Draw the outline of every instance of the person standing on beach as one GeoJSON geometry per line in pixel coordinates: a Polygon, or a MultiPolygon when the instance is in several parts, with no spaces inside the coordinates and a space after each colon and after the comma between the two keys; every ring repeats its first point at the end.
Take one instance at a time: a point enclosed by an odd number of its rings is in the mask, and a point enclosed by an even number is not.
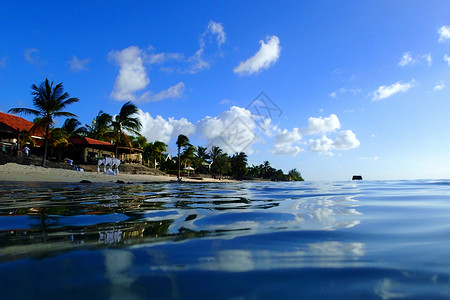
{"type": "Polygon", "coordinates": [[[26,156],[29,156],[29,151],[31,150],[27,147],[29,146],[25,146],[23,149],[24,152],[26,156]]]}

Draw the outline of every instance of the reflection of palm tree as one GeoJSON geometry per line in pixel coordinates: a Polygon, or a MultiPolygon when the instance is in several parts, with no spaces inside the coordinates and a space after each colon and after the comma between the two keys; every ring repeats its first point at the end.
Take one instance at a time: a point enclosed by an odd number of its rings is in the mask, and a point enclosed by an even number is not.
{"type": "Polygon", "coordinates": [[[73,113],[62,111],[66,106],[79,101],[79,98],[69,98],[69,94],[65,92],[62,83],[53,86],[53,82],[49,83],[48,79],[41,83],[39,87],[34,84],[32,86],[33,104],[36,109],[22,108],[13,108],[8,111],[12,113],[21,113],[35,115],[42,118],[31,128],[45,128],[44,147],[44,154],[40,165],[45,166],[47,155],[48,142],[50,127],[53,123],[53,118],[61,116],[72,117],[77,117],[73,113]]]}
{"type": "Polygon", "coordinates": [[[116,152],[115,154],[118,158],[118,147],[120,140],[126,143],[130,148],[132,147],[131,142],[128,136],[123,132],[126,130],[134,133],[140,136],[139,130],[143,127],[138,117],[134,117],[134,115],[138,114],[138,109],[131,101],[127,101],[122,107],[118,115],[116,115],[111,123],[113,131],[113,135],[115,140],[116,146],[116,152]]]}
{"type": "Polygon", "coordinates": [[[180,178],[181,162],[180,151],[182,147],[185,147],[189,145],[189,140],[185,135],[181,134],[180,134],[176,142],[178,149],[178,177],[176,178],[180,178]]]}

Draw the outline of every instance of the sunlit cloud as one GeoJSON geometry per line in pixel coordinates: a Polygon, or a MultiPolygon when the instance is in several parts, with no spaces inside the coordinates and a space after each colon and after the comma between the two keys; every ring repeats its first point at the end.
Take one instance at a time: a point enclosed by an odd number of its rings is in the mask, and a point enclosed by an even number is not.
{"type": "Polygon", "coordinates": [[[289,131],[285,128],[283,131],[279,130],[279,133],[275,136],[275,140],[273,145],[272,152],[276,155],[283,155],[294,156],[305,150],[300,147],[294,144],[299,143],[302,138],[302,136],[298,128],[293,128],[293,130],[289,131]]]}
{"type": "Polygon", "coordinates": [[[444,58],[445,63],[446,61],[449,66],[450,64],[450,56],[449,56],[446,54],[445,53],[443,60],[444,58]]]}
{"type": "Polygon", "coordinates": [[[234,73],[241,75],[250,75],[258,73],[263,70],[268,68],[272,65],[279,59],[281,50],[280,41],[277,36],[273,35],[274,36],[267,37],[265,43],[262,39],[260,42],[261,46],[258,52],[253,56],[244,61],[240,62],[238,66],[233,69],[234,73]]]}
{"type": "Polygon", "coordinates": [[[438,29],[439,38],[439,42],[443,42],[449,39],[450,39],[450,26],[443,26],[438,29]]]}
{"type": "Polygon", "coordinates": [[[414,79],[407,83],[404,83],[400,82],[400,81],[388,86],[384,85],[380,86],[376,91],[372,93],[373,96],[372,101],[375,101],[384,99],[392,96],[398,93],[404,93],[415,86],[417,83],[414,79]]]}
{"type": "Polygon", "coordinates": [[[445,88],[445,83],[441,82],[437,83],[434,87],[433,90],[437,91],[442,90],[445,88]]]}
{"type": "Polygon", "coordinates": [[[125,101],[131,100],[134,101],[137,99],[136,92],[144,90],[150,82],[144,64],[144,52],[139,48],[135,46],[131,46],[120,51],[114,50],[108,54],[110,60],[111,60],[119,66],[119,74],[116,79],[113,92],[111,93],[111,97],[116,100],[125,101]]]}
{"type": "Polygon", "coordinates": [[[328,117],[324,117],[326,118],[320,117],[316,118],[311,116],[308,120],[308,126],[306,130],[305,129],[305,134],[316,134],[330,132],[334,131],[340,128],[340,123],[338,118],[335,114],[332,114],[328,117]]]}
{"type": "Polygon", "coordinates": [[[414,56],[408,51],[403,54],[403,55],[398,65],[404,67],[408,65],[420,64],[424,64],[425,63],[429,66],[433,65],[432,64],[432,58],[431,54],[419,55],[414,56]]]}
{"type": "Polygon", "coordinates": [[[161,101],[165,99],[170,99],[182,97],[185,89],[185,85],[183,82],[179,82],[179,83],[173,86],[169,87],[169,88],[158,93],[153,95],[149,92],[144,93],[144,94],[139,97],[138,101],[145,102],[154,102],[161,101]]]}
{"type": "Polygon", "coordinates": [[[178,119],[170,118],[166,119],[159,115],[152,117],[150,113],[139,110],[139,118],[142,124],[141,134],[146,137],[148,141],[161,141],[167,144],[172,140],[176,138],[179,134],[183,134],[187,136],[192,135],[195,131],[195,125],[190,122],[185,118],[178,119]]]}

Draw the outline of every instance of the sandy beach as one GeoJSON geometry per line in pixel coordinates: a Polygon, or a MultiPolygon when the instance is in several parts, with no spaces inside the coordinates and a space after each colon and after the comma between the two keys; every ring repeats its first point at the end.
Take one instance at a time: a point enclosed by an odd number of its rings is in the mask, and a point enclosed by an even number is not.
{"type": "MultiPolygon", "coordinates": [[[[34,166],[22,165],[14,163],[8,163],[0,166],[0,181],[39,182],[60,182],[77,183],[83,180],[86,180],[92,182],[109,182],[114,183],[118,180],[122,181],[126,183],[130,182],[134,183],[153,182],[167,182],[176,181],[177,177],[167,176],[135,174],[120,174],[116,176],[112,175],[106,175],[102,173],[86,172],[81,172],[72,170],[55,168],[46,168],[38,166],[34,166]]],[[[183,178],[183,182],[233,182],[229,180],[219,180],[209,178],[202,180],[183,178]]]]}

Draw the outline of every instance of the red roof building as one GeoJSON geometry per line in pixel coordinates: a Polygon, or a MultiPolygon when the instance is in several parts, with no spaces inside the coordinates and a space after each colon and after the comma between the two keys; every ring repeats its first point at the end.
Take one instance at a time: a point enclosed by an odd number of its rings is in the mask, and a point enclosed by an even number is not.
{"type": "MultiPolygon", "coordinates": [[[[18,116],[0,112],[0,140],[11,139],[17,138],[19,132],[24,130],[29,132],[35,124],[27,120],[18,116]]],[[[34,129],[31,135],[36,138],[41,138],[45,135],[39,130],[34,129]]]]}

